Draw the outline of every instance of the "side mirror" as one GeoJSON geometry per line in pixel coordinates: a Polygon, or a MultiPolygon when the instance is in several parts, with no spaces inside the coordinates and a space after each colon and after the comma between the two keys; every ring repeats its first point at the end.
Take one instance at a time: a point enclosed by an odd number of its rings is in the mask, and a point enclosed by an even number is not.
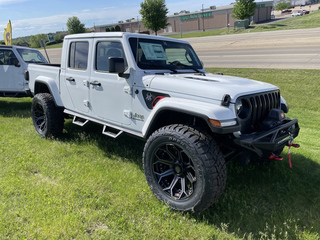
{"type": "Polygon", "coordinates": [[[24,70],[24,77],[26,81],[29,81],[29,72],[26,70],[24,70]]]}
{"type": "Polygon", "coordinates": [[[120,77],[129,78],[130,75],[128,74],[124,74],[125,68],[125,63],[123,58],[114,57],[110,57],[108,60],[109,69],[109,73],[118,73],[118,74],[120,77]]]}
{"type": "Polygon", "coordinates": [[[16,67],[20,67],[20,66],[19,62],[17,58],[11,58],[10,61],[11,65],[14,65],[16,67]]]}
{"type": "Polygon", "coordinates": [[[125,69],[124,63],[124,59],[123,58],[111,57],[108,59],[109,71],[111,73],[123,73],[125,69]]]}

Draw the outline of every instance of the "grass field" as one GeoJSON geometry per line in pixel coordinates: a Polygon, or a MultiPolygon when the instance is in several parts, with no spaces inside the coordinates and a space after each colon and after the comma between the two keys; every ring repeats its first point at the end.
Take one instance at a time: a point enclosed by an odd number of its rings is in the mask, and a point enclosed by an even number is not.
{"type": "Polygon", "coordinates": [[[0,98],[0,228],[0,239],[243,239],[320,239],[320,159],[320,132],[318,124],[320,117],[320,90],[319,79],[320,71],[316,70],[214,69],[208,71],[251,78],[272,83],[280,87],[283,95],[291,107],[288,116],[299,119],[301,130],[296,142],[301,144],[301,149],[292,149],[292,160],[293,168],[289,169],[287,147],[282,155],[285,160],[274,162],[268,165],[253,165],[243,166],[235,162],[228,165],[228,176],[226,189],[217,203],[200,215],[185,214],[170,210],[153,196],[146,183],[142,168],[141,158],[144,142],[128,136],[124,136],[115,140],[102,135],[100,126],[89,125],[82,128],[72,124],[70,120],[66,121],[63,136],[59,139],[41,139],[34,130],[30,116],[30,98],[16,99],[0,98]]]}

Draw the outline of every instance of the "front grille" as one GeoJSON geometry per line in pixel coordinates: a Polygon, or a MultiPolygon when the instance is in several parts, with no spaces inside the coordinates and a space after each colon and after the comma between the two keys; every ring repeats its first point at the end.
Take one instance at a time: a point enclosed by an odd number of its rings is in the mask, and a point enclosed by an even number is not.
{"type": "Polygon", "coordinates": [[[257,131],[260,124],[268,115],[271,109],[276,108],[280,108],[280,92],[281,91],[278,90],[270,92],[256,94],[252,95],[248,95],[240,98],[245,98],[246,100],[250,102],[252,111],[251,112],[251,116],[245,120],[240,120],[241,126],[242,124],[241,132],[244,133],[249,133],[255,131],[257,131]]]}

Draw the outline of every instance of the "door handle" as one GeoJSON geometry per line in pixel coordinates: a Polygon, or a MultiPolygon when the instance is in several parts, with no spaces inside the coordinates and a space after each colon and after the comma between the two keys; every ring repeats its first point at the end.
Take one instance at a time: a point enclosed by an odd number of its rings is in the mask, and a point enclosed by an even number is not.
{"type": "Polygon", "coordinates": [[[71,82],[75,82],[75,79],[73,77],[69,77],[67,78],[66,79],[66,80],[71,82]]]}
{"type": "Polygon", "coordinates": [[[101,83],[97,81],[93,81],[89,83],[91,84],[89,85],[100,86],[101,86],[101,83]]]}

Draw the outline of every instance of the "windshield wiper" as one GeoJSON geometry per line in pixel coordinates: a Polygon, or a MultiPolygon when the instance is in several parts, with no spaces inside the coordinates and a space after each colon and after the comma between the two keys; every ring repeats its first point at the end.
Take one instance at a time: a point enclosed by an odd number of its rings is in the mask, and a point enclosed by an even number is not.
{"type": "Polygon", "coordinates": [[[205,75],[205,73],[193,67],[182,63],[178,61],[172,61],[174,62],[169,62],[171,65],[180,66],[186,67],[183,69],[191,69],[198,73],[200,73],[204,75],[205,75]]]}
{"type": "Polygon", "coordinates": [[[173,73],[177,73],[179,72],[174,69],[161,65],[153,63],[143,62],[139,62],[138,65],[142,65],[151,66],[163,69],[166,69],[172,71],[173,73]]]}

